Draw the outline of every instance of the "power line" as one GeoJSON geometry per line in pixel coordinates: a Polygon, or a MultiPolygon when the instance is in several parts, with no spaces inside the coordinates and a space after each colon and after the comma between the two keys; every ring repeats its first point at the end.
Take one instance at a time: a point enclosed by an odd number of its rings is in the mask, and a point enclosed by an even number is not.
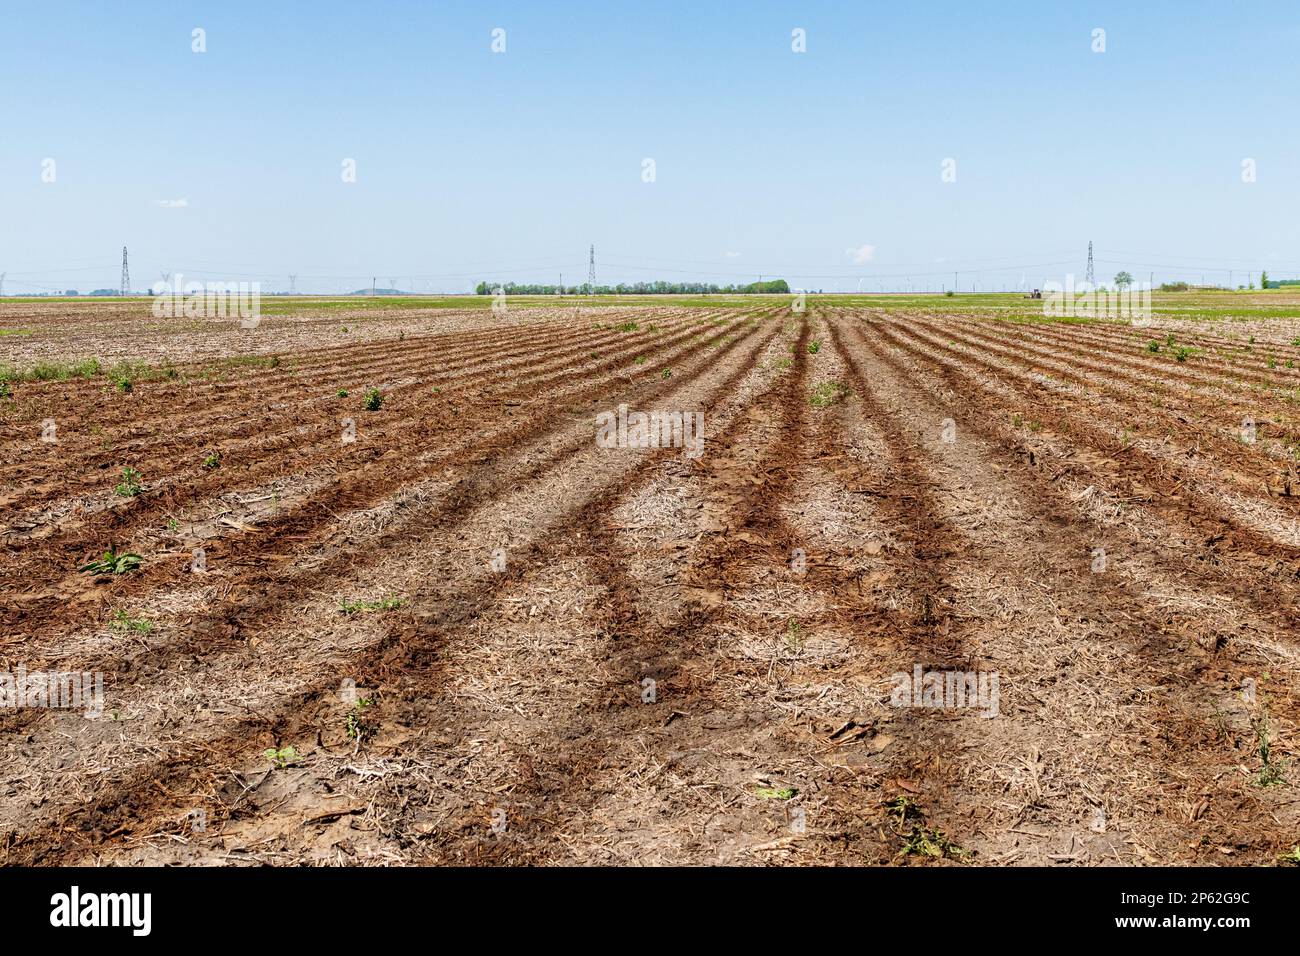
{"type": "MultiPolygon", "coordinates": [[[[762,266],[762,275],[783,275],[792,281],[845,280],[851,282],[885,280],[934,280],[941,276],[953,279],[956,288],[963,273],[981,287],[985,284],[983,272],[1010,274],[1060,269],[1071,265],[1070,261],[1007,261],[997,256],[978,260],[940,260],[913,267],[890,262],[822,271],[814,267],[762,266]],[[981,261],[989,264],[976,268],[972,266],[981,261]],[[953,270],[959,261],[964,267],[953,270]]],[[[1148,261],[1153,258],[1136,253],[1117,253],[1103,249],[1101,257],[1096,255],[1095,243],[1091,243],[1094,282],[1096,270],[1110,267],[1159,269],[1163,275],[1198,275],[1203,271],[1231,284],[1236,271],[1249,271],[1236,263],[1262,264],[1259,259],[1200,257],[1180,257],[1183,261],[1148,261]],[[1192,264],[1195,259],[1206,259],[1205,265],[1192,264]],[[1209,263],[1221,262],[1223,267],[1215,269],[1209,263]],[[1119,254],[1120,259],[1105,259],[1119,254]]],[[[611,268],[612,276],[656,273],[666,277],[706,277],[719,282],[752,279],[756,268],[746,262],[743,272],[737,270],[738,262],[728,270],[724,264],[683,258],[655,257],[621,257],[607,253],[604,260],[611,268]],[[699,263],[699,268],[665,265],[654,265],[658,262],[699,263]]],[[[505,280],[513,276],[546,272],[554,276],[556,266],[580,271],[571,260],[556,259],[552,265],[533,265],[547,260],[518,260],[512,264],[469,266],[465,271],[410,276],[413,288],[419,278],[434,284],[446,279],[450,284],[462,279],[505,280]]],[[[264,282],[276,282],[274,271],[242,272],[200,268],[183,270],[185,275],[200,280],[258,279],[264,282]]],[[[110,267],[105,259],[103,267],[72,265],[79,260],[69,259],[67,269],[6,272],[4,277],[12,283],[19,276],[57,276],[66,273],[90,273],[110,267]]],[[[290,275],[290,294],[296,294],[296,278],[332,283],[353,281],[361,287],[364,276],[324,272],[308,276],[284,271],[279,276],[290,275]]],[[[123,275],[117,290],[130,295],[129,252],[123,247],[123,275]]],[[[1268,263],[1270,271],[1279,276],[1300,273],[1300,266],[1274,261],[1268,263]]],[[[594,286],[594,243],[589,246],[587,281],[594,286]]],[[[52,284],[20,280],[24,287],[55,288],[52,284]]],[[[163,280],[170,283],[174,273],[170,267],[161,270],[163,280]]],[[[377,281],[372,277],[372,289],[377,293],[377,281]]],[[[395,288],[396,278],[389,281],[395,288]]]]}

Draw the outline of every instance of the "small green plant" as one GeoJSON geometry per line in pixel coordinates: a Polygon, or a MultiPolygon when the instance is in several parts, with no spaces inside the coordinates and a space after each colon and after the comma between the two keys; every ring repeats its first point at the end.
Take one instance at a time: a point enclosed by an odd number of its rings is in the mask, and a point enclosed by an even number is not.
{"type": "Polygon", "coordinates": [[[956,293],[952,290],[946,290],[945,292],[945,296],[948,297],[953,297],[956,293]]]}
{"type": "Polygon", "coordinates": [[[269,748],[264,751],[264,756],[273,763],[276,768],[283,770],[298,760],[298,753],[293,746],[287,746],[279,749],[269,748]]]}
{"type": "Polygon", "coordinates": [[[120,393],[132,393],[136,381],[144,380],[150,377],[150,369],[144,362],[121,361],[106,372],[107,377],[120,393]]]}
{"type": "Polygon", "coordinates": [[[153,631],[154,623],[146,618],[132,618],[124,610],[117,610],[113,616],[111,624],[113,630],[125,633],[147,634],[153,631]]]}
{"type": "Polygon", "coordinates": [[[888,810],[897,816],[891,827],[894,833],[904,841],[896,858],[901,858],[915,855],[935,859],[945,858],[964,861],[969,857],[969,853],[953,843],[940,831],[925,826],[923,816],[913,800],[901,795],[886,805],[888,810]]]}
{"type": "Polygon", "coordinates": [[[203,459],[203,467],[210,470],[219,467],[221,460],[221,456],[219,452],[212,452],[203,459]]]}
{"type": "Polygon", "coordinates": [[[377,387],[369,387],[364,394],[364,408],[368,411],[378,411],[382,406],[385,398],[377,387]]]}
{"type": "Polygon", "coordinates": [[[634,359],[634,364],[639,365],[645,364],[648,360],[646,356],[642,355],[638,356],[634,359]]]}
{"type": "Polygon", "coordinates": [[[342,612],[349,614],[364,612],[384,611],[396,609],[403,605],[404,600],[400,598],[386,598],[376,602],[353,601],[341,600],[340,604],[342,612]]]}
{"type": "Polygon", "coordinates": [[[795,619],[789,619],[787,626],[786,642],[788,646],[793,649],[802,646],[803,640],[801,623],[795,619]]]}
{"type": "Polygon", "coordinates": [[[362,697],[357,699],[347,716],[345,724],[347,736],[358,741],[362,741],[372,735],[375,729],[372,723],[366,719],[365,710],[370,707],[372,702],[369,698],[362,697]]]}
{"type": "Polygon", "coordinates": [[[819,385],[814,389],[810,401],[812,406],[819,409],[828,407],[833,404],[848,391],[844,385],[836,381],[828,381],[819,385]]]}
{"type": "Polygon", "coordinates": [[[179,521],[173,517],[168,519],[167,528],[173,532],[179,529],[179,521]]]}
{"type": "Polygon", "coordinates": [[[1285,865],[1300,866],[1300,844],[1296,844],[1289,852],[1282,854],[1277,857],[1277,862],[1281,865],[1285,865]]]}
{"type": "Polygon", "coordinates": [[[1019,428],[1023,426],[1024,421],[1023,416],[1019,413],[1014,413],[1011,420],[1013,427],[1019,428]]]}
{"type": "Polygon", "coordinates": [[[779,370],[784,370],[790,368],[792,364],[792,360],[788,358],[783,358],[776,361],[775,368],[779,370]]]}
{"type": "Polygon", "coordinates": [[[810,355],[819,353],[821,346],[820,340],[815,340],[808,344],[807,349],[810,355]]]}
{"type": "Polygon", "coordinates": [[[1147,348],[1148,352],[1155,354],[1160,352],[1160,342],[1153,340],[1148,343],[1147,348]]]}
{"type": "Polygon", "coordinates": [[[142,492],[141,473],[133,467],[128,466],[123,469],[121,482],[116,485],[115,492],[119,497],[135,497],[142,492]]]}
{"type": "Polygon", "coordinates": [[[1272,760],[1271,748],[1271,734],[1266,706],[1258,717],[1251,721],[1256,734],[1258,752],[1261,759],[1261,768],[1256,776],[1256,784],[1260,787],[1269,787],[1286,783],[1284,768],[1272,760]]]}
{"type": "Polygon", "coordinates": [[[661,373],[661,377],[666,380],[672,377],[672,368],[664,368],[661,373]]]}
{"type": "Polygon", "coordinates": [[[348,397],[349,393],[346,388],[341,388],[337,390],[336,396],[340,398],[344,398],[348,397]]]}
{"type": "Polygon", "coordinates": [[[1040,432],[1043,426],[1041,421],[1035,419],[1028,422],[1028,427],[1030,431],[1035,433],[1040,432]]]}
{"type": "Polygon", "coordinates": [[[37,381],[59,381],[66,380],[70,373],[67,366],[43,361],[34,364],[31,370],[31,377],[37,381]]]}
{"type": "Polygon", "coordinates": [[[633,321],[628,321],[614,327],[615,331],[624,332],[635,332],[639,330],[639,326],[637,322],[633,321]]]}
{"type": "Polygon", "coordinates": [[[1184,346],[1180,346],[1175,349],[1174,355],[1177,362],[1181,363],[1186,362],[1187,358],[1193,354],[1193,350],[1191,348],[1184,346]]]}
{"type": "Polygon", "coordinates": [[[760,787],[755,790],[755,794],[758,798],[768,800],[774,799],[779,800],[789,800],[796,796],[798,791],[793,788],[780,788],[760,787]]]}
{"type": "Polygon", "coordinates": [[[1266,362],[1267,368],[1271,370],[1276,369],[1276,361],[1274,357],[1269,356],[1266,362]]]}
{"type": "Polygon", "coordinates": [[[130,553],[119,554],[113,549],[108,549],[101,559],[88,563],[79,569],[82,573],[101,574],[113,574],[118,575],[127,573],[136,569],[142,564],[142,559],[138,554],[130,553]]]}

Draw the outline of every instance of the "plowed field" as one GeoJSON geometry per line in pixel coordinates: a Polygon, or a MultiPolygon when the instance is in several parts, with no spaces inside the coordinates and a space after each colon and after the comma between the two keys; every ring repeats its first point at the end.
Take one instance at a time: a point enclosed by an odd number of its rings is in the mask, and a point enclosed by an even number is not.
{"type": "Polygon", "coordinates": [[[1271,864],[1300,843],[1296,758],[1300,697],[1300,405],[1300,351],[1289,328],[1248,336],[1224,325],[1018,324],[970,312],[894,308],[824,298],[795,313],[787,302],[550,307],[271,317],[256,329],[152,321],[144,305],[5,307],[0,324],[26,330],[0,342],[10,362],[142,359],[127,391],[103,373],[16,382],[0,405],[0,670],[101,672],[104,713],[31,707],[0,709],[0,860],[8,864],[251,863],[1120,864],[1271,864]],[[704,414],[703,448],[598,447],[594,418],[620,407],[704,414]],[[898,705],[896,674],[992,674],[998,692],[992,706],[898,705]],[[140,555],[139,568],[119,575],[78,570],[110,549],[140,555]],[[128,467],[139,472],[139,494],[115,491],[128,467]]]}

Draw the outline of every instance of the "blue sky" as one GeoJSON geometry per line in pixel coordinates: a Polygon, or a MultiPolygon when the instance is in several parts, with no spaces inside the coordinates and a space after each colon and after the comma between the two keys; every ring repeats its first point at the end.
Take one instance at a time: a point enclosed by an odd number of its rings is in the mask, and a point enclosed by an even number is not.
{"type": "Polygon", "coordinates": [[[1300,88],[1300,8],[1293,3],[616,3],[56,3],[9,5],[0,37],[0,89],[5,90],[0,157],[0,266],[7,293],[117,285],[121,246],[129,245],[136,289],[172,270],[195,279],[259,279],[272,292],[297,272],[299,292],[361,288],[372,275],[418,291],[466,291],[477,278],[581,282],[593,242],[600,282],[664,279],[740,282],[779,274],[798,287],[842,290],[950,286],[991,288],[1082,273],[1088,240],[1096,242],[1099,278],[1126,267],[1141,279],[1185,278],[1300,274],[1300,126],[1294,113],[1300,88]],[[792,29],[806,30],[807,53],[791,52],[792,29]],[[193,28],[206,30],[206,53],[191,52],[193,28]],[[491,52],[492,29],[506,30],[506,52],[491,52]],[[956,182],[940,181],[944,159],[956,159],[956,182]],[[1242,160],[1256,161],[1257,181],[1242,183],[1242,160]],[[342,182],[342,161],[356,160],[356,183],[342,182]],[[1094,27],[1106,30],[1106,52],[1092,52],[1094,27]],[[655,160],[655,183],[642,182],[643,159],[655,160]],[[55,182],[42,182],[43,160],[54,159],[55,182]]]}

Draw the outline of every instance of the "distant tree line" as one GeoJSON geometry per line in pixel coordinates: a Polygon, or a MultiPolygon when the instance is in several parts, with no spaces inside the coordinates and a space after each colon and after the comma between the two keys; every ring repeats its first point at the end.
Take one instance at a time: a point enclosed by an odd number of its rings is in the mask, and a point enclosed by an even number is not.
{"type": "Polygon", "coordinates": [[[742,285],[721,286],[708,283],[675,283],[663,281],[591,286],[586,284],[574,286],[490,282],[482,280],[475,289],[477,295],[492,295],[500,288],[506,295],[616,295],[695,294],[707,295],[716,294],[788,294],[790,290],[786,279],[778,279],[742,285]]]}
{"type": "MultiPolygon", "coordinates": [[[[1260,280],[1260,289],[1276,288],[1293,285],[1300,285],[1300,279],[1280,280],[1269,279],[1267,272],[1262,272],[1260,280]]],[[[1159,287],[1159,291],[1168,292],[1182,292],[1189,291],[1192,287],[1188,282],[1184,281],[1162,283],[1159,287]]],[[[1246,286],[1238,286],[1239,289],[1255,289],[1254,283],[1250,283],[1246,286]]]]}

